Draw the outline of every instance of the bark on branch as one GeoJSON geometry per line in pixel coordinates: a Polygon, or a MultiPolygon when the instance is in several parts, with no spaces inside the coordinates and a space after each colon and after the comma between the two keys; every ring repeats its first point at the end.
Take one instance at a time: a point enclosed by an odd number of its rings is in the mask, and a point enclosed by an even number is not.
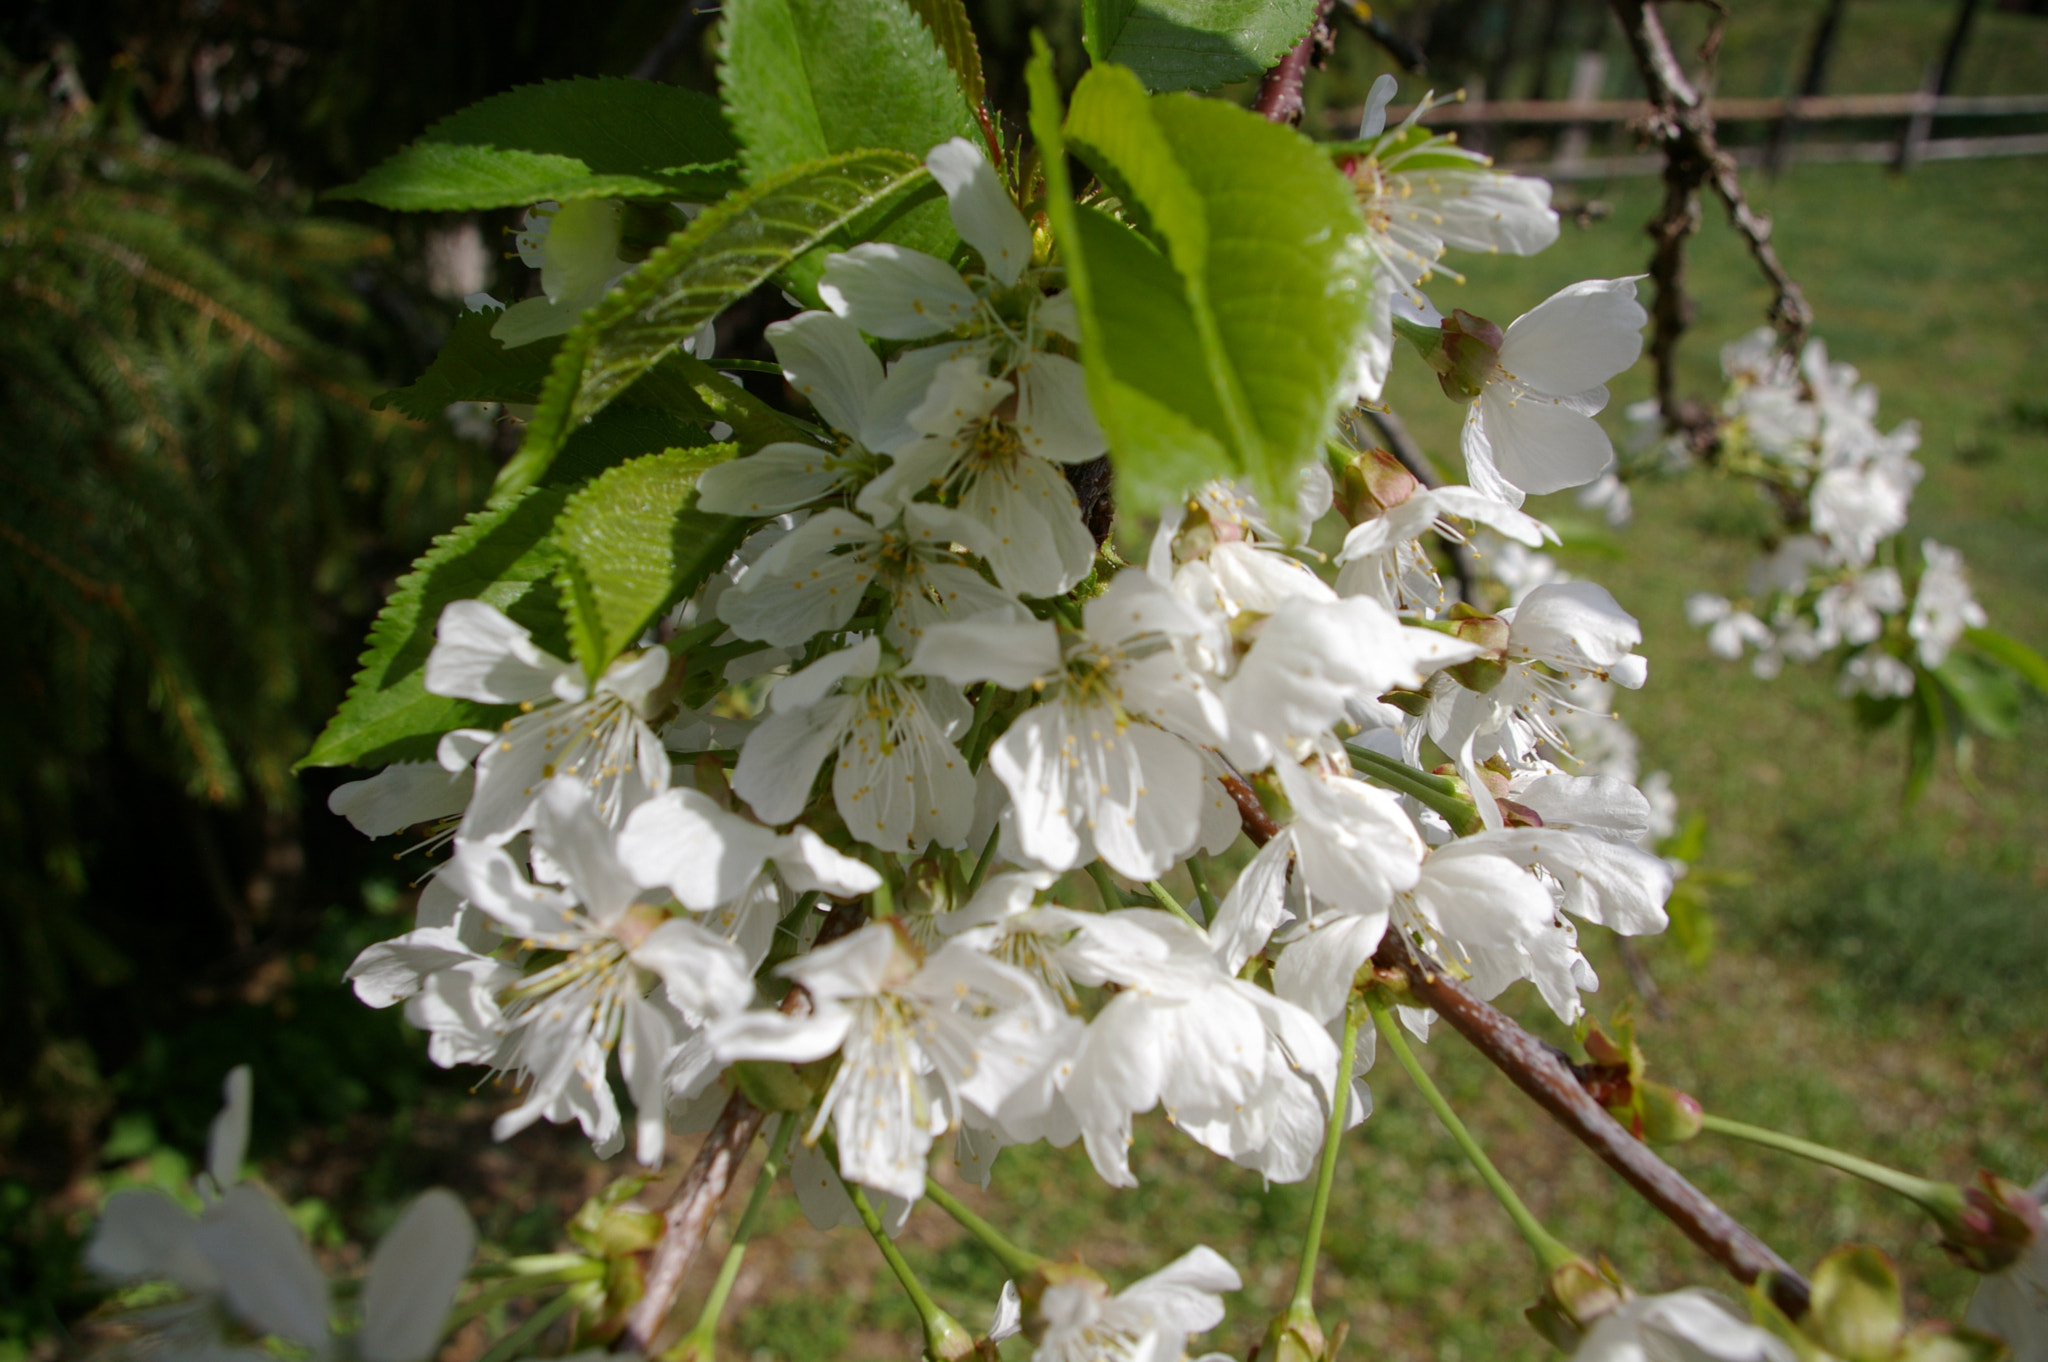
{"type": "Polygon", "coordinates": [[[1406,977],[1413,1001],[1429,1007],[1627,1182],[1655,1208],[1745,1285],[1769,1274],[1771,1297],[1788,1315],[1797,1318],[1808,1310],[1809,1285],[1787,1262],[1630,1133],[1583,1088],[1563,1055],[1478,998],[1409,946],[1396,931],[1389,931],[1373,961],[1378,968],[1406,977]]]}
{"type": "MultiPolygon", "coordinates": [[[[1375,968],[1406,980],[1412,1002],[1432,1009],[1566,1129],[1599,1156],[1655,1208],[1739,1280],[1748,1285],[1769,1273],[1771,1297],[1791,1318],[1806,1313],[1810,1292],[1807,1282],[1789,1263],[1700,1191],[1615,1120],[1581,1085],[1566,1057],[1478,998],[1390,930],[1373,958],[1375,968]]],[[[1261,847],[1280,831],[1247,785],[1232,775],[1223,782],[1240,809],[1246,838],[1261,847]]]]}
{"type": "Polygon", "coordinates": [[[1269,121],[1291,125],[1298,124],[1303,112],[1303,82],[1309,67],[1320,65],[1334,45],[1334,35],[1329,20],[1335,0],[1318,0],[1309,29],[1301,41],[1264,75],[1254,109],[1269,121]]]}
{"type": "MultiPolygon", "coordinates": [[[[1684,291],[1685,245],[1701,224],[1701,189],[1712,189],[1775,293],[1768,314],[1786,349],[1795,351],[1804,343],[1813,316],[1798,284],[1786,273],[1771,244],[1772,222],[1747,204],[1733,158],[1718,145],[1714,120],[1705,96],[1686,75],[1650,0],[1610,0],[1653,104],[1644,132],[1666,157],[1664,204],[1647,229],[1655,244],[1650,272],[1655,288],[1651,355],[1655,366],[1658,404],[1667,429],[1683,434],[1697,453],[1709,452],[1717,440],[1717,424],[1710,408],[1678,396],[1675,361],[1677,343],[1691,320],[1692,306],[1684,291]]],[[[1710,64],[1721,33],[1718,19],[1704,47],[1710,64]]]]}

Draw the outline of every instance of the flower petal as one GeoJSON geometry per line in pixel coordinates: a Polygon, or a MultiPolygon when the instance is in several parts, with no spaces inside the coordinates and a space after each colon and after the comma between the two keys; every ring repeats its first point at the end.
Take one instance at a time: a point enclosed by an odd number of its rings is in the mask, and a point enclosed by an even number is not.
{"type": "Polygon", "coordinates": [[[380,1242],[370,1262],[362,1297],[364,1321],[354,1340],[361,1362],[421,1362],[433,1353],[447,1315],[473,1257],[477,1240],[473,1222],[454,1195],[443,1188],[433,1188],[416,1197],[380,1242]]]}
{"type": "Polygon", "coordinates": [[[953,222],[961,237],[981,255],[990,275],[1005,288],[1014,285],[1031,258],[1032,240],[1030,231],[994,169],[979,149],[965,138],[956,137],[933,149],[926,158],[926,166],[947,195],[953,222]]]}
{"type": "Polygon", "coordinates": [[[827,258],[818,292],[831,309],[870,335],[886,339],[912,340],[941,334],[971,319],[980,305],[977,297],[950,265],[924,253],[891,244],[869,242],[827,258]]]}
{"type": "Polygon", "coordinates": [[[765,334],[790,382],[836,430],[858,437],[862,432],[869,400],[883,381],[883,367],[854,324],[830,312],[808,311],[768,326],[765,334]]]}
{"type": "Polygon", "coordinates": [[[1515,321],[1507,328],[1500,351],[1501,366],[1516,379],[1545,394],[1564,397],[1597,386],[1634,364],[1642,349],[1641,331],[1649,317],[1635,297],[1637,277],[1583,281],[1563,289],[1515,321]]]}

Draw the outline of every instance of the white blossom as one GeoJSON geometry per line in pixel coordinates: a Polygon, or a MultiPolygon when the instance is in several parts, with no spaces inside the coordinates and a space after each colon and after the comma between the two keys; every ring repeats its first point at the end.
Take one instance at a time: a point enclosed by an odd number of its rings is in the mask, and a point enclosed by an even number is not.
{"type": "Polygon", "coordinates": [[[989,377],[981,360],[970,356],[949,359],[935,368],[922,402],[906,417],[917,438],[896,448],[891,466],[862,490],[855,505],[863,514],[881,522],[929,491],[984,528],[983,557],[1006,590],[1033,597],[1060,595],[1088,574],[1095,556],[1095,541],[1082,520],[1078,499],[1059,466],[1031,450],[1014,425],[999,414],[1017,390],[1010,380],[989,377]]]}
{"type": "Polygon", "coordinates": [[[1050,622],[1025,623],[991,618],[932,627],[910,670],[964,684],[979,680],[1038,693],[1042,702],[1014,719],[987,758],[1012,800],[1013,825],[1023,854],[1045,869],[1068,870],[1096,858],[1133,879],[1152,880],[1193,847],[1202,833],[1205,786],[1202,761],[1192,743],[1218,744],[1224,738],[1223,706],[1181,650],[1202,624],[1179,599],[1141,572],[1124,572],[1084,608],[1084,630],[1063,632],[1050,622]]]}
{"type": "Polygon", "coordinates": [[[819,634],[843,630],[869,592],[880,594],[888,613],[882,636],[898,648],[911,649],[929,624],[1006,609],[1023,612],[1013,596],[986,581],[953,546],[956,542],[983,556],[988,546],[984,526],[957,511],[924,502],[904,506],[898,519],[879,526],[842,509],[823,510],[774,544],[718,603],[718,615],[738,637],[781,645],[797,645],[819,634]]]}
{"type": "Polygon", "coordinates": [[[959,688],[937,677],[912,675],[884,654],[879,640],[871,637],[827,655],[804,670],[779,682],[769,696],[769,715],[746,740],[733,776],[733,787],[763,821],[780,825],[796,818],[808,802],[818,768],[835,755],[832,784],[834,802],[849,831],[860,840],[885,849],[916,852],[931,844],[952,848],[964,847],[974,808],[974,777],[954,744],[972,716],[959,688]]]}
{"type": "MultiPolygon", "coordinates": [[[[287,1339],[324,1358],[333,1352],[329,1284],[289,1212],[264,1186],[237,1180],[248,1137],[251,1072],[241,1065],[227,1075],[225,1107],[211,1125],[208,1156],[212,1181],[199,1184],[204,1205],[197,1215],[156,1187],[122,1190],[109,1197],[83,1256],[89,1269],[113,1282],[168,1280],[193,1296],[192,1306],[142,1317],[159,1330],[173,1357],[257,1359],[270,1355],[266,1349],[228,1345],[215,1306],[253,1334],[287,1339]]],[[[360,1362],[423,1362],[435,1353],[444,1322],[473,1257],[477,1239],[472,1221],[453,1194],[435,1187],[414,1198],[372,1254],[362,1289],[362,1323],[349,1343],[360,1362]]]]}
{"type": "Polygon", "coordinates": [[[614,1049],[635,1107],[635,1155],[646,1165],[658,1164],[663,1149],[667,1070],[688,1031],[745,1006],[754,993],[746,959],[738,947],[690,919],[666,911],[667,888],[643,883],[621,857],[620,832],[605,824],[579,782],[559,778],[546,788],[533,836],[562,883],[531,880],[500,846],[458,841],[450,874],[470,902],[525,948],[561,952],[561,960],[494,988],[501,1047],[492,1062],[522,1074],[530,1086],[522,1102],[494,1122],[494,1137],[503,1140],[537,1120],[577,1120],[603,1157],[615,1152],[624,1138],[619,1112],[606,1075],[607,1058],[614,1049]]]}
{"type": "Polygon", "coordinates": [[[1243,1287],[1238,1273],[1218,1253],[1206,1247],[1199,1247],[1113,1296],[1098,1278],[1077,1274],[1046,1286],[1034,1318],[1037,1336],[1031,1362],[1179,1362],[1186,1354],[1187,1338],[1221,1324],[1225,1311],[1220,1295],[1243,1287]]]}
{"type": "Polygon", "coordinates": [[[1611,441],[1592,418],[1607,404],[1606,380],[1631,366],[1640,353],[1647,314],[1635,300],[1636,278],[1592,280],[1569,286],[1510,324],[1501,343],[1497,365],[1485,379],[1466,416],[1461,440],[1472,487],[1510,505],[1519,506],[1526,495],[1553,492],[1593,481],[1613,462],[1611,441]]]}
{"type": "Polygon", "coordinates": [[[1631,1298],[1597,1320],[1573,1354],[1573,1362],[1797,1362],[1798,1355],[1789,1343],[1745,1318],[1741,1312],[1713,1293],[1695,1288],[1662,1295],[1631,1298]]]}
{"type": "Polygon", "coordinates": [[[1973,596],[1964,572],[1962,553],[1926,538],[1921,544],[1925,566],[1916,590],[1908,626],[1909,635],[1915,640],[1921,666],[1931,669],[1941,666],[1954,645],[1967,629],[1986,627],[1989,618],[1973,596]]]}
{"type": "Polygon", "coordinates": [[[1466,535],[1453,523],[1453,518],[1472,521],[1531,549],[1558,540],[1555,531],[1507,502],[1468,487],[1417,488],[1405,501],[1353,526],[1336,558],[1340,567],[1335,586],[1339,595],[1369,597],[1389,609],[1440,609],[1445,603],[1443,587],[1420,538],[1431,531],[1454,542],[1465,543],[1466,535]]]}
{"type": "Polygon", "coordinates": [[[1447,249],[1530,256],[1556,241],[1559,232],[1558,215],[1550,208],[1551,187],[1545,180],[1491,171],[1489,158],[1458,146],[1451,137],[1427,134],[1416,122],[1431,104],[1427,95],[1406,121],[1385,132],[1386,107],[1398,88],[1392,76],[1381,75],[1370,92],[1360,138],[1372,144],[1348,165],[1366,223],[1375,264],[1373,328],[1354,361],[1357,395],[1373,400],[1379,397],[1391,362],[1392,330],[1389,319],[1396,298],[1419,300],[1418,289],[1436,273],[1447,249]]]}
{"type": "Polygon", "coordinates": [[[884,378],[881,364],[854,326],[830,312],[809,311],[767,327],[765,335],[791,384],[843,438],[834,451],[796,442],[772,442],[747,457],[712,466],[699,475],[697,505],[702,510],[749,518],[778,516],[832,495],[857,489],[882,466],[882,459],[868,451],[877,437],[876,397],[884,378]]]}
{"type": "Polygon", "coordinates": [[[972,1109],[991,1119],[1009,1095],[1049,1061],[1062,1016],[1026,974],[956,941],[922,959],[898,926],[879,921],[780,967],[779,972],[807,991],[813,1007],[807,1017],[759,1010],[724,1020],[711,1033],[718,1057],[808,1063],[838,1052],[841,1061],[804,1140],[814,1144],[831,1123],[841,1172],[848,1180],[912,1201],[922,1198],[930,1145],[972,1109]]]}
{"type": "Polygon", "coordinates": [[[1075,935],[1060,951],[1061,964],[1076,981],[1090,985],[1117,984],[1117,992],[1087,1027],[1060,1095],[1078,1124],[1088,1153],[1099,1174],[1114,1186],[1136,1185],[1127,1161],[1132,1116],[1161,1106],[1169,1120],[1206,1147],[1280,1181],[1296,1181],[1312,1171],[1336,1081],[1337,1047],[1326,1032],[1303,1010],[1228,973],[1205,933],[1160,910],[1128,909],[1102,916],[1071,914],[1075,935]]]}
{"type": "Polygon", "coordinates": [[[463,840],[501,844],[531,826],[542,791],[556,777],[573,777],[585,785],[600,816],[616,825],[637,804],[668,785],[668,755],[650,725],[672,659],[660,648],[623,655],[590,687],[578,667],[542,650],[526,629],[483,601],[461,600],[444,607],[425,669],[425,687],[430,693],[496,704],[517,704],[523,711],[492,736],[476,760],[476,788],[458,833],[463,840]]]}

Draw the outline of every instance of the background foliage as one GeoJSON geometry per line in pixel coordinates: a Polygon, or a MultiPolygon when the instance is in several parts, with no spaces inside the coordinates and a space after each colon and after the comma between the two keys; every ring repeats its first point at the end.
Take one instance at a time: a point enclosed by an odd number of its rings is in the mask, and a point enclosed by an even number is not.
{"type": "MultiPolygon", "coordinates": [[[[427,539],[480,503],[505,449],[460,439],[431,399],[379,414],[368,400],[423,371],[454,312],[420,264],[456,218],[399,220],[353,204],[312,211],[314,190],[350,181],[453,109],[526,81],[657,67],[673,83],[715,89],[708,24],[678,24],[675,5],[623,2],[564,15],[537,4],[33,4],[1,18],[10,186],[0,238],[12,294],[0,325],[0,606],[12,645],[0,712],[0,947],[10,968],[0,996],[0,1354],[50,1354],[93,1295],[70,1267],[84,1207],[122,1179],[180,1180],[232,1062],[258,1068],[257,1155],[317,1229],[373,1237],[402,1193],[428,1179],[459,1186],[507,1248],[541,1250],[601,1171],[546,1131],[527,1132],[515,1160],[487,1147],[479,1100],[429,1067],[395,1017],[365,1012],[337,983],[346,960],[410,911],[406,874],[323,812],[331,776],[289,777],[352,670],[368,615],[427,539]]],[[[1647,1025],[1653,1057],[1710,1103],[1952,1178],[1980,1163],[2030,1178],[2048,1151],[2043,1042],[2048,955],[2039,906],[2048,866],[2035,834],[2048,780],[2026,757],[2048,734],[2039,712],[1965,784],[1948,778],[1909,816],[1898,809],[1899,752],[1858,735],[1822,675],[1759,683],[1711,659],[1679,613],[1685,590],[1739,578],[1756,509],[1738,492],[1642,489],[1638,525],[1613,535],[1581,522],[1572,551],[1642,617],[1656,675],[1629,712],[1710,832],[1704,866],[1745,880],[1715,891],[1722,946],[1703,966],[1662,942],[1647,953],[1669,1011],[1647,1025]]],[[[2048,191],[2033,161],[1926,167],[1899,181],[1870,168],[1801,168],[1762,194],[1835,352],[1882,385],[1885,423],[1916,416],[1929,432],[1916,528],[1965,545],[1992,616],[2037,648],[2048,636],[2048,368],[2028,339],[2048,331],[2048,275],[2034,246],[2048,191]]],[[[1514,1320],[1526,1294],[1519,1246],[1391,1076],[1372,1126],[1346,1149],[1328,1297],[1384,1356],[1540,1355],[1514,1320]]],[[[1239,1261],[1279,1262],[1301,1192],[1196,1167],[1154,1130],[1140,1144],[1141,1193],[1112,1197],[1065,1155],[1008,1179],[1019,1233],[1036,1245],[1105,1244],[1101,1266],[1135,1275],[1156,1237],[1207,1241],[1239,1261]]],[[[897,1356],[911,1322],[863,1243],[820,1240],[780,1207],[781,1228],[748,1263],[731,1343],[775,1357],[897,1356]]],[[[1431,1060],[1564,1237],[1634,1259],[1646,1283],[1701,1276],[1699,1260],[1467,1055],[1439,1045],[1431,1060]]],[[[1577,49],[1605,46],[1616,96],[1630,80],[1602,5],[1460,3],[1379,6],[1392,28],[1427,48],[1433,84],[1559,95],[1577,49]]],[[[1909,1220],[1860,1190],[1750,1155],[1700,1149],[1684,1165],[1799,1262],[1851,1230],[1895,1248],[1944,1310],[1964,1288],[1909,1220]]],[[[1469,293],[1505,319],[1570,279],[1631,269],[1655,190],[1641,181],[1572,190],[1583,227],[1535,262],[1479,262],[1469,293]]],[[[1949,5],[1859,0],[1842,37],[1833,90],[1908,90],[1946,29],[1949,5]]],[[[994,104],[1021,124],[1023,58],[1039,25],[1079,78],[1079,3],[992,0],[972,6],[994,104]]],[[[1818,5],[1735,5],[1722,88],[1763,95],[1791,86],[1818,5]]],[[[1703,311],[1688,355],[1694,391],[1714,391],[1713,347],[1756,323],[1763,300],[1733,242],[1708,227],[1695,276],[1703,311]]],[[[1965,63],[1960,93],[2035,90],[2048,53],[2041,20],[1988,12],[1965,63]]],[[[962,1318],[981,1323],[997,1284],[973,1248],[920,1216],[909,1241],[962,1318]]],[[[1310,80],[1309,117],[1358,103],[1386,53],[1347,31],[1331,71],[1310,80]]],[[[1453,414],[1415,366],[1398,366],[1394,400],[1435,450],[1450,448],[1453,414]]],[[[1630,997],[1620,962],[1603,955],[1607,1006],[1630,997]]],[[[1279,1279],[1247,1283],[1263,1305],[1284,1291],[1279,1279]]],[[[479,219],[492,250],[511,212],[479,219]]]]}

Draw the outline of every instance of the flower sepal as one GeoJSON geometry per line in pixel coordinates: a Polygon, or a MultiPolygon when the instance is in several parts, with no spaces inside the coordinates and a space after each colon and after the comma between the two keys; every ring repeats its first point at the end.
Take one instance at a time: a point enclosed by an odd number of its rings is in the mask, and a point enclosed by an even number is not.
{"type": "Polygon", "coordinates": [[[1573,1353],[1597,1321],[1619,1307],[1634,1296],[1604,1257],[1597,1264],[1575,1256],[1550,1271],[1543,1296],[1524,1311],[1524,1317],[1538,1333],[1562,1351],[1573,1353]]]}
{"type": "Polygon", "coordinates": [[[1326,1336],[1310,1305],[1297,1302],[1272,1320],[1262,1340],[1251,1355],[1252,1362],[1333,1362],[1348,1333],[1348,1321],[1342,1321],[1326,1336]]]}

